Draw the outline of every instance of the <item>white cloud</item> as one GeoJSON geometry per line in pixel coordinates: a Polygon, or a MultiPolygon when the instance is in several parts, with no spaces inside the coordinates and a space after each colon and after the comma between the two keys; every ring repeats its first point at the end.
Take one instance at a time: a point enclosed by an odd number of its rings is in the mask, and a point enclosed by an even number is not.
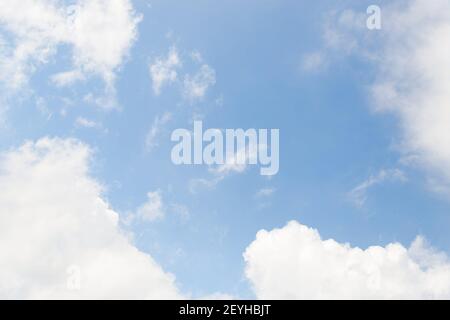
{"type": "Polygon", "coordinates": [[[325,56],[323,52],[318,51],[316,52],[308,53],[303,56],[301,65],[303,70],[308,71],[319,71],[326,67],[327,63],[326,57],[325,56]]]}
{"type": "Polygon", "coordinates": [[[151,222],[156,220],[161,219],[165,216],[165,212],[164,207],[162,196],[162,192],[160,190],[153,192],[149,192],[147,195],[147,201],[136,210],[137,217],[145,221],[149,221],[151,222]]]}
{"type": "Polygon", "coordinates": [[[423,0],[399,1],[381,6],[381,13],[383,21],[382,29],[377,31],[369,31],[366,26],[366,16],[364,12],[356,13],[348,9],[339,15],[331,15],[324,31],[325,56],[348,54],[358,54],[375,65],[376,79],[370,88],[374,111],[394,114],[398,118],[402,134],[399,149],[406,159],[414,159],[414,164],[422,167],[427,171],[434,190],[446,190],[450,184],[450,149],[446,146],[450,145],[450,95],[450,53],[450,4],[448,0],[427,1],[423,0]]]}
{"type": "Polygon", "coordinates": [[[396,169],[381,169],[376,175],[372,175],[366,180],[357,186],[348,193],[350,200],[358,207],[363,207],[367,200],[367,193],[369,189],[386,181],[396,182],[394,181],[404,182],[407,180],[406,176],[402,170],[396,169]]]}
{"type": "Polygon", "coordinates": [[[78,117],[75,121],[75,125],[79,127],[89,128],[92,129],[99,128],[103,127],[98,123],[94,121],[87,119],[83,117],[78,117]]]}
{"type": "Polygon", "coordinates": [[[152,82],[153,91],[156,96],[160,95],[164,87],[178,82],[179,79],[182,79],[181,88],[184,99],[191,103],[202,101],[210,88],[216,84],[216,72],[212,67],[205,63],[203,63],[203,58],[200,52],[196,51],[191,52],[189,56],[194,63],[194,65],[201,64],[200,68],[193,74],[186,73],[182,68],[184,66],[179,52],[175,46],[171,47],[167,56],[161,56],[155,59],[149,66],[149,71],[152,82]]]}
{"type": "Polygon", "coordinates": [[[161,116],[157,116],[154,121],[148,133],[147,133],[145,142],[146,146],[149,151],[158,146],[159,144],[158,138],[163,128],[172,118],[172,114],[168,112],[166,112],[161,116]]]}
{"type": "Polygon", "coordinates": [[[193,52],[192,50],[190,57],[191,55],[191,58],[194,62],[201,63],[203,62],[203,58],[201,53],[199,51],[195,50],[193,52]]]}
{"type": "Polygon", "coordinates": [[[350,54],[356,51],[360,52],[365,49],[359,45],[360,44],[355,36],[361,36],[366,30],[366,17],[365,12],[357,12],[350,10],[345,10],[338,14],[335,12],[331,12],[325,24],[323,37],[324,43],[327,49],[335,50],[341,54],[350,54]]]}
{"type": "Polygon", "coordinates": [[[339,13],[335,11],[328,13],[323,28],[323,33],[322,37],[323,43],[323,48],[304,54],[301,59],[301,70],[309,72],[319,72],[325,70],[335,60],[341,57],[351,55],[356,53],[368,58],[372,57],[371,50],[361,45],[358,39],[363,37],[366,30],[366,15],[362,12],[355,12],[351,10],[345,10],[339,13]]]}
{"type": "Polygon", "coordinates": [[[243,173],[247,169],[248,165],[247,163],[241,163],[238,161],[239,157],[239,155],[245,152],[245,150],[243,151],[238,151],[233,158],[227,159],[226,160],[224,164],[216,166],[217,167],[211,168],[210,167],[210,172],[211,172],[217,175],[225,177],[226,176],[232,173],[243,173]]]}
{"type": "Polygon", "coordinates": [[[105,109],[116,109],[119,107],[117,102],[116,99],[116,91],[114,87],[107,87],[106,89],[105,87],[105,92],[98,95],[97,94],[93,94],[92,92],[87,94],[83,97],[83,101],[89,104],[105,109]]]}
{"type": "Polygon", "coordinates": [[[243,148],[238,150],[230,157],[225,157],[225,163],[220,165],[211,166],[208,171],[214,176],[206,179],[200,178],[191,179],[189,183],[189,189],[190,193],[195,194],[199,192],[200,190],[205,189],[209,190],[214,188],[227,177],[233,174],[241,174],[245,173],[249,166],[250,160],[257,158],[258,154],[258,148],[266,150],[267,146],[263,144],[259,144],[259,145],[252,148],[243,148]]]}
{"type": "Polygon", "coordinates": [[[224,178],[224,176],[219,176],[212,178],[208,179],[200,178],[191,179],[189,182],[189,192],[193,194],[195,194],[204,189],[211,190],[209,189],[214,189],[224,178]]]}
{"type": "Polygon", "coordinates": [[[216,85],[216,74],[215,70],[208,65],[203,64],[200,69],[195,75],[186,75],[184,81],[184,94],[187,99],[192,102],[198,101],[203,99],[207,92],[210,87],[216,85]]]}
{"type": "Polygon", "coordinates": [[[90,149],[79,141],[44,138],[34,143],[30,142],[17,149],[3,154],[0,160],[0,250],[0,298],[36,299],[65,298],[100,299],[144,299],[179,298],[180,296],[174,282],[174,277],[167,273],[148,255],[138,250],[119,227],[119,217],[102,197],[102,188],[89,174],[90,149]],[[70,290],[74,275],[80,286],[80,290],[70,290]]]}
{"type": "Polygon", "coordinates": [[[257,159],[258,155],[258,150],[261,149],[266,150],[267,146],[263,144],[258,144],[260,145],[245,147],[240,149],[236,151],[232,157],[225,156],[225,163],[220,165],[215,166],[210,168],[209,171],[222,178],[224,178],[229,175],[233,173],[237,173],[241,174],[245,172],[249,166],[250,159],[257,159]]]}
{"type": "Polygon", "coordinates": [[[114,93],[115,72],[120,67],[137,37],[137,28],[140,18],[135,12],[130,0],[76,0],[73,5],[67,6],[64,1],[52,0],[26,0],[18,1],[0,0],[0,33],[7,34],[9,41],[4,40],[0,56],[0,80],[11,90],[17,90],[27,84],[29,78],[36,70],[40,66],[47,63],[55,54],[59,46],[66,45],[72,50],[73,71],[58,73],[52,77],[52,81],[59,86],[69,85],[78,80],[82,80],[85,76],[93,74],[102,77],[106,84],[108,94],[114,93]]]}
{"type": "Polygon", "coordinates": [[[51,80],[56,86],[60,87],[64,87],[69,86],[73,84],[78,81],[81,81],[85,79],[83,73],[78,70],[71,70],[73,71],[68,71],[55,74],[51,76],[51,80]]]}
{"type": "Polygon", "coordinates": [[[276,190],[275,188],[270,187],[268,188],[263,188],[258,191],[254,196],[254,197],[257,201],[257,208],[258,210],[262,210],[267,208],[271,206],[271,199],[274,194],[275,194],[276,190]]]}
{"type": "Polygon", "coordinates": [[[160,57],[155,60],[149,67],[150,74],[152,81],[153,90],[155,95],[160,95],[161,91],[164,86],[169,85],[175,82],[178,78],[178,74],[177,69],[181,67],[182,63],[177,50],[176,47],[172,47],[168,53],[167,57],[160,57]]]}
{"type": "Polygon", "coordinates": [[[272,196],[276,191],[276,189],[274,188],[262,188],[257,192],[255,196],[258,198],[266,198],[272,196]]]}
{"type": "Polygon", "coordinates": [[[84,70],[91,71],[102,74],[107,79],[113,76],[111,73],[121,64],[131,45],[136,38],[137,32],[136,27],[141,18],[135,14],[132,4],[129,0],[84,0],[78,2],[78,5],[74,7],[73,15],[68,19],[72,21],[70,28],[74,35],[72,39],[75,48],[74,59],[75,63],[84,70]]]}
{"type": "Polygon", "coordinates": [[[402,5],[390,6],[382,10],[385,32],[381,49],[377,58],[378,78],[372,89],[375,107],[379,111],[390,112],[398,116],[403,133],[403,150],[406,155],[413,155],[418,159],[418,163],[427,169],[430,174],[447,185],[450,183],[450,121],[450,52],[450,1],[444,0],[437,0],[432,2],[424,0],[415,0],[402,5]]]}
{"type": "Polygon", "coordinates": [[[36,107],[39,112],[44,116],[45,116],[47,120],[50,120],[52,118],[53,114],[49,107],[48,108],[47,102],[44,98],[40,97],[39,97],[37,98],[36,99],[36,107]]]}
{"type": "Polygon", "coordinates": [[[174,203],[170,205],[171,212],[172,211],[179,216],[182,221],[187,221],[190,217],[190,212],[188,207],[184,205],[174,203]]]}
{"type": "Polygon", "coordinates": [[[147,196],[147,200],[135,210],[122,217],[122,221],[125,225],[130,226],[136,223],[145,222],[153,222],[164,219],[168,213],[175,215],[183,222],[187,221],[190,217],[190,212],[187,206],[181,204],[175,203],[170,203],[166,204],[163,198],[163,193],[160,189],[152,192],[148,192],[147,196]]]}
{"type": "Polygon", "coordinates": [[[258,298],[263,299],[427,299],[450,298],[450,263],[446,255],[428,247],[422,238],[418,237],[409,249],[397,243],[392,243],[384,247],[378,246],[370,247],[365,250],[345,244],[339,243],[332,239],[323,240],[317,231],[292,221],[284,228],[271,231],[259,231],[256,239],[247,249],[244,255],[246,263],[246,276],[250,281],[258,298]]]}

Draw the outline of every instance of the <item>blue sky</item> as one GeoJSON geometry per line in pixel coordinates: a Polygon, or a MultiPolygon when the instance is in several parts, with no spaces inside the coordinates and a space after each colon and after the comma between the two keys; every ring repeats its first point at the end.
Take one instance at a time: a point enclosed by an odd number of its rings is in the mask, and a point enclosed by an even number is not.
{"type": "MultiPolygon", "coordinates": [[[[56,45],[57,50],[43,63],[34,63],[35,69],[28,75],[29,82],[8,98],[0,142],[2,152],[16,148],[27,140],[35,141],[43,137],[75,138],[94,149],[94,155],[89,170],[91,177],[106,187],[102,195],[121,218],[121,228],[133,234],[134,244],[141,251],[152,256],[165,271],[174,274],[179,291],[198,297],[218,292],[241,298],[254,298],[258,296],[245,274],[244,252],[254,240],[258,231],[282,228],[292,220],[320,231],[322,238],[350,244],[354,247],[384,246],[398,242],[407,248],[419,234],[423,236],[439,251],[448,254],[450,245],[447,227],[450,221],[448,196],[429,187],[430,177],[445,177],[444,161],[424,161],[425,165],[412,165],[405,160],[411,153],[427,158],[427,147],[408,147],[409,125],[402,111],[378,112],[370,89],[386,74],[379,58],[368,57],[367,51],[382,56],[391,52],[389,20],[398,9],[389,2],[379,1],[378,6],[387,8],[386,28],[371,31],[365,28],[354,32],[340,23],[343,14],[351,12],[357,26],[358,17],[367,18],[366,8],[374,1],[238,1],[214,2],[203,0],[192,2],[134,0],[132,4],[135,16],[142,19],[137,25],[137,35],[119,65],[113,67],[116,77],[112,98],[105,88],[105,80],[94,72],[83,80],[65,87],[58,87],[50,80],[53,74],[73,68],[73,51],[69,44],[56,45]],[[250,167],[242,173],[232,173],[215,185],[192,188],[198,179],[212,180],[214,176],[206,166],[175,166],[170,159],[172,131],[178,128],[192,129],[193,119],[202,119],[206,128],[280,128],[280,172],[271,178],[260,176],[258,168],[250,167]],[[149,68],[158,60],[165,60],[171,50],[175,50],[180,61],[177,79],[164,84],[157,95],[149,68]],[[196,74],[206,64],[214,73],[214,78],[201,97],[190,100],[183,91],[183,77],[196,74]],[[164,217],[153,221],[127,220],[146,201],[148,192],[158,192],[163,203],[164,217]],[[327,44],[325,33],[327,26],[338,32],[348,32],[358,43],[356,48],[327,44]],[[169,114],[167,121],[161,121],[151,147],[146,144],[146,138],[156,121],[169,114]],[[312,52],[322,57],[315,67],[305,68],[305,59],[312,52]],[[108,109],[91,101],[102,95],[116,104],[108,109]],[[352,191],[362,185],[357,199],[352,191]]],[[[11,31],[4,27],[1,34],[10,37],[11,31]]],[[[8,19],[1,17],[0,28],[8,19]]]]}

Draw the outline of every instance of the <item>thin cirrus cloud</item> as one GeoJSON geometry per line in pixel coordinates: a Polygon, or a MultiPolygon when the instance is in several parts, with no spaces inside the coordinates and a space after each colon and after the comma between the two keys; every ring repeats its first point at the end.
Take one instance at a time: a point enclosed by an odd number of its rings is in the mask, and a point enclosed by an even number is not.
{"type": "Polygon", "coordinates": [[[149,66],[150,78],[151,76],[153,92],[156,96],[160,95],[163,87],[171,84],[175,82],[178,78],[178,70],[182,65],[181,59],[180,59],[178,51],[176,47],[172,47],[166,57],[159,57],[154,60],[149,66]]]}
{"type": "Polygon", "coordinates": [[[160,116],[156,116],[156,117],[153,122],[151,127],[148,132],[145,139],[145,143],[147,151],[151,151],[159,145],[159,137],[162,132],[164,129],[165,125],[171,121],[173,116],[171,112],[165,112],[164,114],[160,116]]]}
{"type": "Polygon", "coordinates": [[[408,249],[397,243],[390,243],[384,247],[376,246],[362,249],[330,239],[326,240],[322,239],[318,231],[294,221],[283,228],[270,231],[261,230],[254,241],[246,250],[244,254],[246,265],[245,273],[252,286],[257,297],[261,299],[442,299],[450,297],[450,263],[447,256],[428,246],[422,237],[418,237],[408,249]]]}
{"type": "Polygon", "coordinates": [[[362,208],[365,204],[368,198],[368,191],[372,188],[385,182],[403,182],[407,181],[407,177],[403,171],[399,169],[382,169],[376,174],[372,175],[366,180],[351,190],[348,194],[350,201],[357,207],[362,208]]]}

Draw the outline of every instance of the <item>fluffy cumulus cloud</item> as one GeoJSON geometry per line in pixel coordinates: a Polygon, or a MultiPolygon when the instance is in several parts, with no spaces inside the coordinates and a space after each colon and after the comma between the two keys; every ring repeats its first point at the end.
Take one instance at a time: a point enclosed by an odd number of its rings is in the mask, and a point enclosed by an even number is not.
{"type": "Polygon", "coordinates": [[[423,238],[418,237],[408,249],[395,242],[384,247],[376,246],[363,249],[352,247],[348,244],[339,243],[332,239],[323,240],[317,230],[309,228],[296,222],[291,222],[284,228],[271,231],[259,231],[256,239],[247,249],[244,255],[246,263],[246,275],[251,282],[258,298],[265,299],[421,299],[450,298],[450,263],[445,255],[427,246],[423,238]]]}
{"type": "Polygon", "coordinates": [[[52,81],[59,86],[69,85],[76,81],[83,80],[86,75],[94,74],[103,78],[107,85],[109,90],[113,90],[115,73],[122,63],[137,35],[137,25],[140,19],[129,0],[75,0],[72,5],[67,5],[67,1],[53,0],[26,0],[18,1],[0,0],[0,34],[4,40],[0,42],[0,78],[12,89],[16,89],[26,84],[31,74],[41,65],[47,63],[61,45],[66,45],[70,47],[72,54],[72,70],[64,70],[52,77],[52,81]]]}
{"type": "Polygon", "coordinates": [[[255,195],[256,198],[264,198],[271,197],[276,191],[276,189],[274,188],[263,188],[259,190],[255,195]]]}
{"type": "Polygon", "coordinates": [[[159,265],[148,255],[138,250],[119,226],[119,217],[102,197],[102,187],[89,175],[90,150],[87,146],[75,140],[47,139],[30,142],[17,149],[4,153],[0,159],[0,249],[0,298],[45,299],[50,298],[126,298],[179,298],[180,295],[175,285],[173,276],[163,271],[159,265]]]}

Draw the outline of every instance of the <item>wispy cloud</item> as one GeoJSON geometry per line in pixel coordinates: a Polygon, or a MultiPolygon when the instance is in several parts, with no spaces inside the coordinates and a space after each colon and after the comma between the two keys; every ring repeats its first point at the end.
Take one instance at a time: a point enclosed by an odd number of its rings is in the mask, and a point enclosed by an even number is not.
{"type": "Polygon", "coordinates": [[[191,193],[196,193],[202,189],[213,189],[228,176],[235,174],[244,174],[247,170],[251,159],[254,161],[258,156],[258,150],[266,150],[267,146],[264,144],[260,144],[250,148],[246,147],[238,150],[230,157],[225,157],[225,163],[220,165],[210,166],[208,172],[213,176],[209,178],[201,178],[191,179],[189,183],[189,189],[191,193]]]}
{"type": "Polygon", "coordinates": [[[255,195],[256,198],[266,198],[272,196],[276,191],[276,189],[274,188],[263,188],[259,190],[255,195]]]}
{"type": "Polygon", "coordinates": [[[147,150],[150,151],[159,145],[159,143],[158,139],[164,126],[172,119],[172,114],[168,112],[166,112],[161,116],[157,116],[154,120],[152,125],[146,136],[145,142],[147,150]]]}
{"type": "Polygon", "coordinates": [[[159,190],[152,192],[147,193],[147,201],[138,208],[136,212],[136,217],[144,221],[151,222],[162,219],[165,215],[165,211],[163,201],[162,194],[163,193],[159,190]]]}
{"type": "Polygon", "coordinates": [[[56,86],[60,87],[64,87],[69,86],[73,84],[78,81],[81,81],[85,79],[85,77],[81,71],[77,70],[71,70],[73,71],[68,71],[55,74],[51,76],[51,80],[56,86]]]}
{"type": "Polygon", "coordinates": [[[224,178],[224,176],[217,176],[219,177],[207,178],[208,179],[202,178],[195,178],[190,180],[189,183],[189,191],[191,194],[195,194],[201,191],[202,190],[210,190],[215,188],[224,178]]]}
{"type": "Polygon", "coordinates": [[[306,54],[303,56],[301,65],[302,69],[306,71],[315,72],[323,70],[327,65],[328,62],[326,57],[324,53],[320,51],[310,53],[306,54]]]}
{"type": "Polygon", "coordinates": [[[204,63],[196,74],[192,75],[186,74],[184,81],[184,95],[189,102],[195,102],[203,99],[207,92],[210,87],[216,85],[216,74],[215,70],[208,65],[204,63]]]}
{"type": "Polygon", "coordinates": [[[348,193],[348,197],[355,206],[362,208],[365,204],[368,198],[367,194],[369,189],[375,186],[387,181],[392,182],[404,182],[408,180],[404,172],[398,169],[392,169],[386,170],[382,169],[376,174],[371,176],[366,180],[357,186],[348,193]]]}
{"type": "Polygon", "coordinates": [[[158,57],[150,64],[149,69],[150,74],[152,81],[153,91],[155,95],[160,95],[163,87],[171,84],[175,82],[178,78],[178,70],[182,65],[182,63],[178,51],[176,47],[172,47],[166,57],[158,57]]]}
{"type": "Polygon", "coordinates": [[[102,127],[103,126],[99,123],[95,121],[82,117],[78,117],[75,121],[75,125],[78,127],[88,128],[93,129],[101,129],[102,127]]]}

